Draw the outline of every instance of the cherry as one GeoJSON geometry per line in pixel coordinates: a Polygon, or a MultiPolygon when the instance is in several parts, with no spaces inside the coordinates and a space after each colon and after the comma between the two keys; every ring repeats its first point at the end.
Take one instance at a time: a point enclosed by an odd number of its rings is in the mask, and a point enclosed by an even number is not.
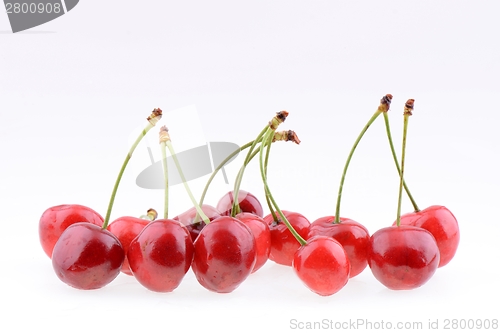
{"type": "Polygon", "coordinates": [[[103,217],[91,208],[76,204],[65,204],[48,208],[42,215],[39,222],[39,234],[40,242],[44,251],[50,259],[55,245],[55,244],[65,229],[71,225],[78,222],[88,222],[102,227],[103,221],[103,217]]]}
{"type": "Polygon", "coordinates": [[[271,235],[268,224],[260,217],[256,215],[249,213],[239,213],[235,218],[239,220],[249,227],[255,239],[256,243],[256,262],[252,272],[253,273],[262,267],[268,260],[271,248],[271,235]]]}
{"type": "Polygon", "coordinates": [[[347,284],[349,278],[350,266],[345,250],[339,242],[332,238],[327,236],[315,236],[308,239],[306,244],[301,246],[294,255],[293,264],[293,269],[297,275],[310,290],[322,296],[328,296],[337,292],[347,284]]]}
{"type": "Polygon", "coordinates": [[[256,246],[255,239],[250,229],[240,221],[234,218],[227,216],[223,216],[214,220],[205,226],[194,243],[194,258],[192,264],[192,269],[199,283],[208,290],[220,293],[229,293],[236,289],[251,273],[256,261],[256,246]]]}
{"type": "Polygon", "coordinates": [[[331,237],[339,242],[343,247],[348,257],[350,265],[350,272],[349,277],[353,277],[361,273],[367,267],[367,252],[370,245],[370,236],[368,230],[361,224],[353,220],[346,218],[340,218],[340,223],[334,223],[335,217],[333,216],[326,216],[318,219],[311,223],[309,228],[308,239],[320,235],[331,237]]]}
{"type": "Polygon", "coordinates": [[[190,234],[186,227],[178,221],[170,219],[161,219],[149,223],[131,243],[127,255],[132,273],[139,282],[148,289],[157,292],[170,292],[177,288],[181,282],[189,268],[193,259],[194,249],[190,234]]]}
{"type": "MultiPolygon", "coordinates": [[[[238,195],[238,199],[240,210],[240,212],[246,212],[251,213],[260,217],[263,217],[263,208],[260,202],[255,195],[243,190],[239,190],[238,195]]],[[[228,191],[219,201],[216,207],[221,213],[221,215],[231,216],[233,203],[234,203],[234,191],[228,191]]]]}
{"type": "Polygon", "coordinates": [[[400,225],[383,228],[374,233],[371,237],[371,243],[368,253],[368,263],[371,270],[376,279],[390,289],[397,290],[404,290],[413,289],[419,287],[429,280],[435,272],[438,266],[440,258],[439,250],[435,240],[431,233],[424,229],[412,226],[400,225]]]}
{"type": "MultiPolygon", "coordinates": [[[[185,212],[180,214],[172,219],[177,220],[186,226],[191,236],[193,242],[195,241],[199,234],[206,224],[200,216],[195,206],[185,212]]],[[[205,204],[201,205],[201,209],[207,217],[209,221],[213,221],[216,218],[221,216],[220,212],[212,206],[205,204]]]]}
{"type": "MultiPolygon", "coordinates": [[[[151,219],[147,219],[128,216],[121,217],[117,219],[110,223],[107,229],[117,237],[122,245],[125,253],[125,255],[128,251],[129,246],[131,242],[152,220],[156,219],[157,214],[155,210],[149,209],[148,214],[152,212],[151,219]]],[[[121,270],[124,273],[128,275],[132,275],[129,264],[127,256],[126,256],[123,264],[121,270]]]]}
{"type": "Polygon", "coordinates": [[[101,288],[112,281],[119,273],[125,257],[124,250],[118,238],[108,231],[96,225],[86,222],[80,222],[71,225],[63,232],[54,247],[52,257],[52,263],[55,271],[60,280],[75,288],[84,290],[101,288]]]}
{"type": "Polygon", "coordinates": [[[401,225],[411,225],[425,229],[433,235],[437,243],[440,254],[439,268],[449,263],[456,253],[459,243],[460,235],[458,223],[455,217],[449,209],[443,206],[435,205],[419,211],[406,214],[401,216],[401,225]]]}
{"type": "MultiPolygon", "coordinates": [[[[269,255],[269,259],[279,264],[283,265],[292,266],[293,256],[300,246],[300,244],[287,226],[278,215],[278,221],[274,221],[272,214],[270,214],[264,217],[264,221],[269,225],[271,236],[271,250],[269,255]]],[[[310,223],[306,217],[299,213],[282,210],[282,212],[293,228],[302,238],[307,239],[310,223]]]]}

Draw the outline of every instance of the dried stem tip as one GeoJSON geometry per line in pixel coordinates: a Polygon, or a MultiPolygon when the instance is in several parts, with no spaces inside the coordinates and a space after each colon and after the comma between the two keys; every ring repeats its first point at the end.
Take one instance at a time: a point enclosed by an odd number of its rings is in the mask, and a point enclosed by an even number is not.
{"type": "Polygon", "coordinates": [[[404,111],[404,115],[407,115],[411,117],[414,106],[414,99],[408,99],[406,103],[405,104],[404,111]]]}
{"type": "Polygon", "coordinates": [[[160,128],[159,137],[159,143],[165,142],[163,143],[170,141],[170,137],[168,132],[168,128],[165,125],[160,128]]]}
{"type": "Polygon", "coordinates": [[[151,123],[151,125],[155,126],[157,122],[161,119],[162,115],[162,110],[159,108],[155,108],[152,112],[150,116],[146,119],[151,123]]]}
{"type": "Polygon", "coordinates": [[[152,208],[150,208],[149,210],[148,208],[147,215],[150,217],[152,221],[156,220],[156,219],[158,216],[158,214],[156,210],[152,208]]]}
{"type": "Polygon", "coordinates": [[[272,130],[276,130],[280,124],[284,122],[289,113],[288,112],[283,110],[276,113],[276,114],[269,123],[269,125],[272,130]]]}
{"type": "Polygon", "coordinates": [[[393,96],[390,94],[385,94],[387,95],[383,96],[380,102],[378,109],[381,112],[386,112],[389,110],[390,106],[393,96]]]}
{"type": "Polygon", "coordinates": [[[293,130],[289,130],[287,131],[283,131],[275,132],[273,139],[273,142],[278,141],[291,141],[297,144],[300,144],[301,141],[293,130]]]}

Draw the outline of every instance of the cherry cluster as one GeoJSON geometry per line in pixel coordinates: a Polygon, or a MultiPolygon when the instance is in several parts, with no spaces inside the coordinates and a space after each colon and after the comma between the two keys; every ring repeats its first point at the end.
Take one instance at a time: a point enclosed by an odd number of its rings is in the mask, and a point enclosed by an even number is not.
{"type": "Polygon", "coordinates": [[[87,290],[101,288],[115,279],[120,272],[133,276],[147,289],[157,292],[171,292],[177,288],[190,267],[201,285],[209,290],[220,293],[231,293],[251,274],[257,271],[269,260],[281,265],[291,266],[296,274],[311,291],[323,296],[333,295],[346,285],[349,279],[356,276],[369,266],[375,278],[389,289],[406,290],[420,287],[430,279],[438,268],[448,264],[455,254],[459,241],[459,230],[456,218],[446,207],[437,205],[420,210],[409,190],[404,177],[407,125],[415,103],[409,99],[405,105],[402,153],[400,162],[396,156],[387,115],[393,96],[389,94],[381,99],[379,106],[356,140],[348,156],[340,182],[335,215],[322,217],[312,222],[300,213],[280,209],[267,182],[267,169],[272,143],[279,141],[301,143],[294,131],[276,131],[289,115],[286,111],[279,111],[252,142],[247,143],[231,154],[213,171],[199,201],[195,200],[176,157],[166,126],[160,129],[160,143],[163,159],[163,172],[165,184],[165,201],[163,218],[159,218],[156,210],[150,209],[142,217],[122,216],[110,222],[111,211],[120,181],[133,152],[143,137],[161,119],[162,111],[155,108],[148,118],[148,123],[127,154],[116,181],[105,218],[91,208],[80,205],[60,205],[49,208],[42,215],[39,224],[40,241],[43,249],[52,261],[53,269],[61,281],[75,288],[87,290]],[[342,191],[348,167],[357,146],[366,131],[380,114],[384,115],[387,136],[400,181],[397,217],[393,224],[370,235],[367,228],[354,220],[339,216],[342,191]],[[247,149],[247,154],[235,180],[234,189],[222,196],[215,207],[203,202],[212,179],[235,155],[247,149]],[[168,218],[168,173],[166,159],[167,146],[194,207],[172,218],[168,218]],[[264,217],[263,206],[255,195],[240,189],[245,170],[251,160],[258,156],[265,197],[270,213],[264,217]],[[401,206],[403,187],[414,207],[414,212],[401,215],[401,206]]]}

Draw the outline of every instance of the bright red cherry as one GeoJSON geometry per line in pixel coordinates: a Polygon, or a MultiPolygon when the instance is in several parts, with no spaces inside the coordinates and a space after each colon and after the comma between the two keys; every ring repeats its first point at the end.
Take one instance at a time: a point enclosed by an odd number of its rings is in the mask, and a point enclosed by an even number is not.
{"type": "Polygon", "coordinates": [[[439,268],[449,263],[456,253],[459,243],[460,235],[458,223],[455,217],[450,210],[443,206],[435,205],[418,212],[409,213],[401,216],[401,225],[411,225],[425,229],[433,235],[437,243],[440,253],[440,257],[439,268]]]}
{"type": "Polygon", "coordinates": [[[178,287],[192,263],[194,251],[193,244],[188,229],[178,221],[170,219],[161,219],[149,223],[135,239],[131,242],[127,255],[131,270],[135,278],[144,286],[148,289],[157,292],[170,292],[178,287]]]}
{"type": "MultiPolygon", "coordinates": [[[[128,252],[129,246],[132,240],[138,236],[139,234],[151,221],[146,219],[128,216],[124,216],[117,219],[110,223],[107,229],[118,238],[123,247],[125,254],[128,252]]],[[[121,269],[122,272],[128,275],[132,275],[129,265],[127,256],[125,256],[125,259],[121,269]]]]}
{"type": "Polygon", "coordinates": [[[407,290],[416,288],[421,286],[429,280],[435,272],[438,266],[440,258],[439,250],[435,240],[431,233],[424,229],[412,226],[400,225],[399,227],[395,226],[387,227],[379,230],[371,236],[371,245],[368,251],[368,263],[374,276],[389,289],[398,290],[407,290]]]}
{"type": "MultiPolygon", "coordinates": [[[[285,223],[281,221],[279,214],[276,212],[279,221],[274,221],[272,215],[270,214],[263,218],[268,225],[271,233],[271,249],[269,259],[279,264],[291,266],[295,253],[300,246],[300,244],[287,227],[285,223]]],[[[282,210],[283,213],[291,225],[302,238],[307,239],[310,223],[308,219],[299,213],[282,210]]]]}
{"type": "Polygon", "coordinates": [[[235,218],[239,220],[249,227],[255,239],[256,243],[256,262],[252,272],[253,273],[262,267],[268,260],[271,248],[271,235],[268,224],[260,217],[256,215],[249,213],[241,213],[237,214],[235,218]]]}
{"type": "Polygon", "coordinates": [[[300,247],[294,255],[293,264],[294,271],[307,287],[314,292],[322,296],[328,296],[337,292],[347,284],[349,277],[350,265],[345,251],[341,244],[333,238],[326,236],[315,236],[307,240],[307,244],[300,247]]]}
{"type": "MultiPolygon", "coordinates": [[[[255,195],[243,190],[239,190],[238,195],[238,199],[241,212],[246,212],[251,213],[258,216],[263,217],[263,210],[262,206],[260,202],[255,195]]],[[[234,202],[234,191],[230,191],[223,196],[219,201],[216,207],[221,213],[221,215],[230,216],[232,210],[232,206],[234,202]]]]}
{"type": "Polygon", "coordinates": [[[74,204],[65,204],[48,208],[42,215],[39,222],[39,234],[40,242],[45,253],[51,258],[53,249],[60,236],[66,228],[75,223],[80,222],[88,222],[100,226],[104,225],[102,216],[90,208],[85,206],[74,204]]]}
{"type": "Polygon", "coordinates": [[[52,264],[57,276],[65,283],[75,288],[87,290],[100,288],[106,285],[116,278],[119,273],[124,260],[125,254],[122,246],[117,237],[108,231],[88,222],[74,223],[64,231],[54,247],[52,255],[52,264]]]}
{"type": "MultiPolygon", "coordinates": [[[[193,242],[195,241],[201,231],[206,224],[199,215],[198,218],[195,222],[195,218],[197,217],[197,211],[194,206],[185,212],[173,218],[173,220],[177,220],[187,227],[190,233],[193,242]]],[[[209,205],[203,204],[201,208],[204,213],[208,218],[210,222],[222,215],[215,207],[209,205]]]]}
{"type": "Polygon", "coordinates": [[[231,292],[239,286],[251,273],[256,261],[256,246],[254,237],[250,229],[240,221],[234,218],[227,216],[223,216],[214,220],[203,229],[194,243],[195,252],[192,265],[192,269],[197,279],[202,286],[209,290],[220,293],[227,293],[231,292]]]}
{"type": "Polygon", "coordinates": [[[361,273],[367,267],[367,252],[370,245],[370,236],[368,230],[361,224],[353,220],[346,218],[340,218],[340,223],[333,223],[336,217],[332,216],[326,216],[318,219],[311,223],[309,228],[308,239],[315,236],[321,235],[331,237],[338,241],[343,247],[347,254],[351,266],[350,273],[351,278],[361,273]]]}

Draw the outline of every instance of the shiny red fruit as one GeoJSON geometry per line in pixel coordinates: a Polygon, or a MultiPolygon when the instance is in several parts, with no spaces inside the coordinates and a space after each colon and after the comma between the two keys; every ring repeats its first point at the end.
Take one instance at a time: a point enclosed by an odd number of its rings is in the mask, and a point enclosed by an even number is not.
{"type": "MultiPolygon", "coordinates": [[[[131,242],[150,222],[150,220],[134,217],[129,216],[125,216],[117,219],[110,223],[107,230],[114,234],[119,240],[124,250],[125,254],[128,252],[128,249],[131,242]]],[[[120,271],[128,275],[132,275],[129,264],[127,256],[125,256],[125,260],[120,271]]]]}
{"type": "Polygon", "coordinates": [[[87,290],[101,288],[114,280],[119,273],[124,260],[125,254],[122,246],[116,236],[96,225],[86,222],[72,224],[64,231],[54,247],[52,257],[52,264],[57,276],[65,283],[75,288],[87,290]]]}
{"type": "MultiPolygon", "coordinates": [[[[195,222],[195,219],[197,215],[197,211],[194,206],[185,212],[173,218],[173,220],[177,220],[187,227],[190,233],[193,242],[195,241],[201,231],[206,225],[199,215],[195,222]]],[[[203,204],[201,208],[204,213],[209,219],[209,221],[213,221],[216,218],[220,217],[221,213],[214,207],[209,205],[203,204]]]]}
{"type": "Polygon", "coordinates": [[[149,223],[135,239],[131,242],[127,255],[132,273],[137,280],[148,289],[157,292],[170,292],[177,288],[183,279],[191,264],[194,252],[193,244],[188,229],[178,221],[170,219],[160,219],[149,223]]]}
{"type": "Polygon", "coordinates": [[[239,220],[249,227],[255,239],[256,243],[256,262],[254,267],[252,273],[256,272],[259,269],[266,263],[269,257],[271,246],[271,235],[268,224],[260,217],[250,213],[239,213],[235,218],[239,220]]]}
{"type": "Polygon", "coordinates": [[[293,268],[296,274],[307,287],[314,292],[322,296],[328,296],[337,292],[345,286],[349,279],[350,265],[345,251],[341,244],[333,238],[326,236],[316,236],[309,239],[306,245],[301,246],[294,255],[293,264],[293,268]]]}
{"type": "MultiPolygon", "coordinates": [[[[443,206],[435,205],[418,212],[409,213],[402,216],[400,224],[405,225],[411,225],[425,229],[431,233],[436,240],[440,253],[440,257],[439,268],[449,263],[454,256],[457,250],[460,238],[460,235],[458,223],[455,217],[450,210],[443,206]]],[[[397,224],[395,221],[393,225],[397,224]]]]}
{"type": "Polygon", "coordinates": [[[39,222],[39,234],[40,242],[44,251],[50,259],[51,258],[53,249],[58,239],[65,229],[71,225],[78,222],[88,222],[100,226],[104,225],[102,216],[90,208],[85,206],[74,204],[65,204],[48,208],[42,215],[39,222]]]}
{"type": "MultiPolygon", "coordinates": [[[[271,233],[271,249],[269,259],[279,264],[291,266],[295,253],[300,246],[300,244],[287,227],[285,223],[281,221],[280,215],[276,212],[279,221],[274,221],[272,215],[270,214],[263,218],[268,225],[271,233]]],[[[302,238],[307,239],[310,223],[308,219],[299,213],[282,210],[283,213],[289,222],[302,238]]]]}
{"type": "MultiPolygon", "coordinates": [[[[239,190],[238,195],[238,199],[240,208],[240,212],[246,212],[251,213],[260,217],[263,217],[263,210],[262,206],[260,202],[255,195],[243,190],[239,190]]],[[[220,215],[231,216],[232,207],[234,200],[234,191],[230,191],[223,196],[219,201],[216,207],[222,214],[220,215]]]]}
{"type": "Polygon", "coordinates": [[[250,274],[256,262],[256,246],[254,237],[250,229],[240,221],[234,218],[227,216],[223,216],[216,219],[210,223],[203,229],[194,243],[195,252],[192,265],[192,269],[197,279],[202,286],[209,290],[220,293],[229,293],[236,289],[250,274]]]}
{"type": "Polygon", "coordinates": [[[370,236],[368,230],[361,224],[353,220],[346,218],[340,218],[340,223],[333,223],[336,217],[332,216],[327,216],[318,219],[311,223],[309,228],[308,239],[312,237],[320,235],[332,237],[342,245],[347,254],[351,266],[350,273],[351,278],[361,273],[367,266],[367,252],[370,245],[370,236]]]}
{"type": "Polygon", "coordinates": [[[431,233],[424,229],[412,226],[402,225],[398,227],[394,226],[381,229],[374,233],[371,237],[371,245],[368,252],[368,263],[374,276],[389,289],[398,290],[407,290],[416,288],[421,286],[429,280],[435,272],[438,266],[440,258],[439,250],[435,240],[431,233]]]}

